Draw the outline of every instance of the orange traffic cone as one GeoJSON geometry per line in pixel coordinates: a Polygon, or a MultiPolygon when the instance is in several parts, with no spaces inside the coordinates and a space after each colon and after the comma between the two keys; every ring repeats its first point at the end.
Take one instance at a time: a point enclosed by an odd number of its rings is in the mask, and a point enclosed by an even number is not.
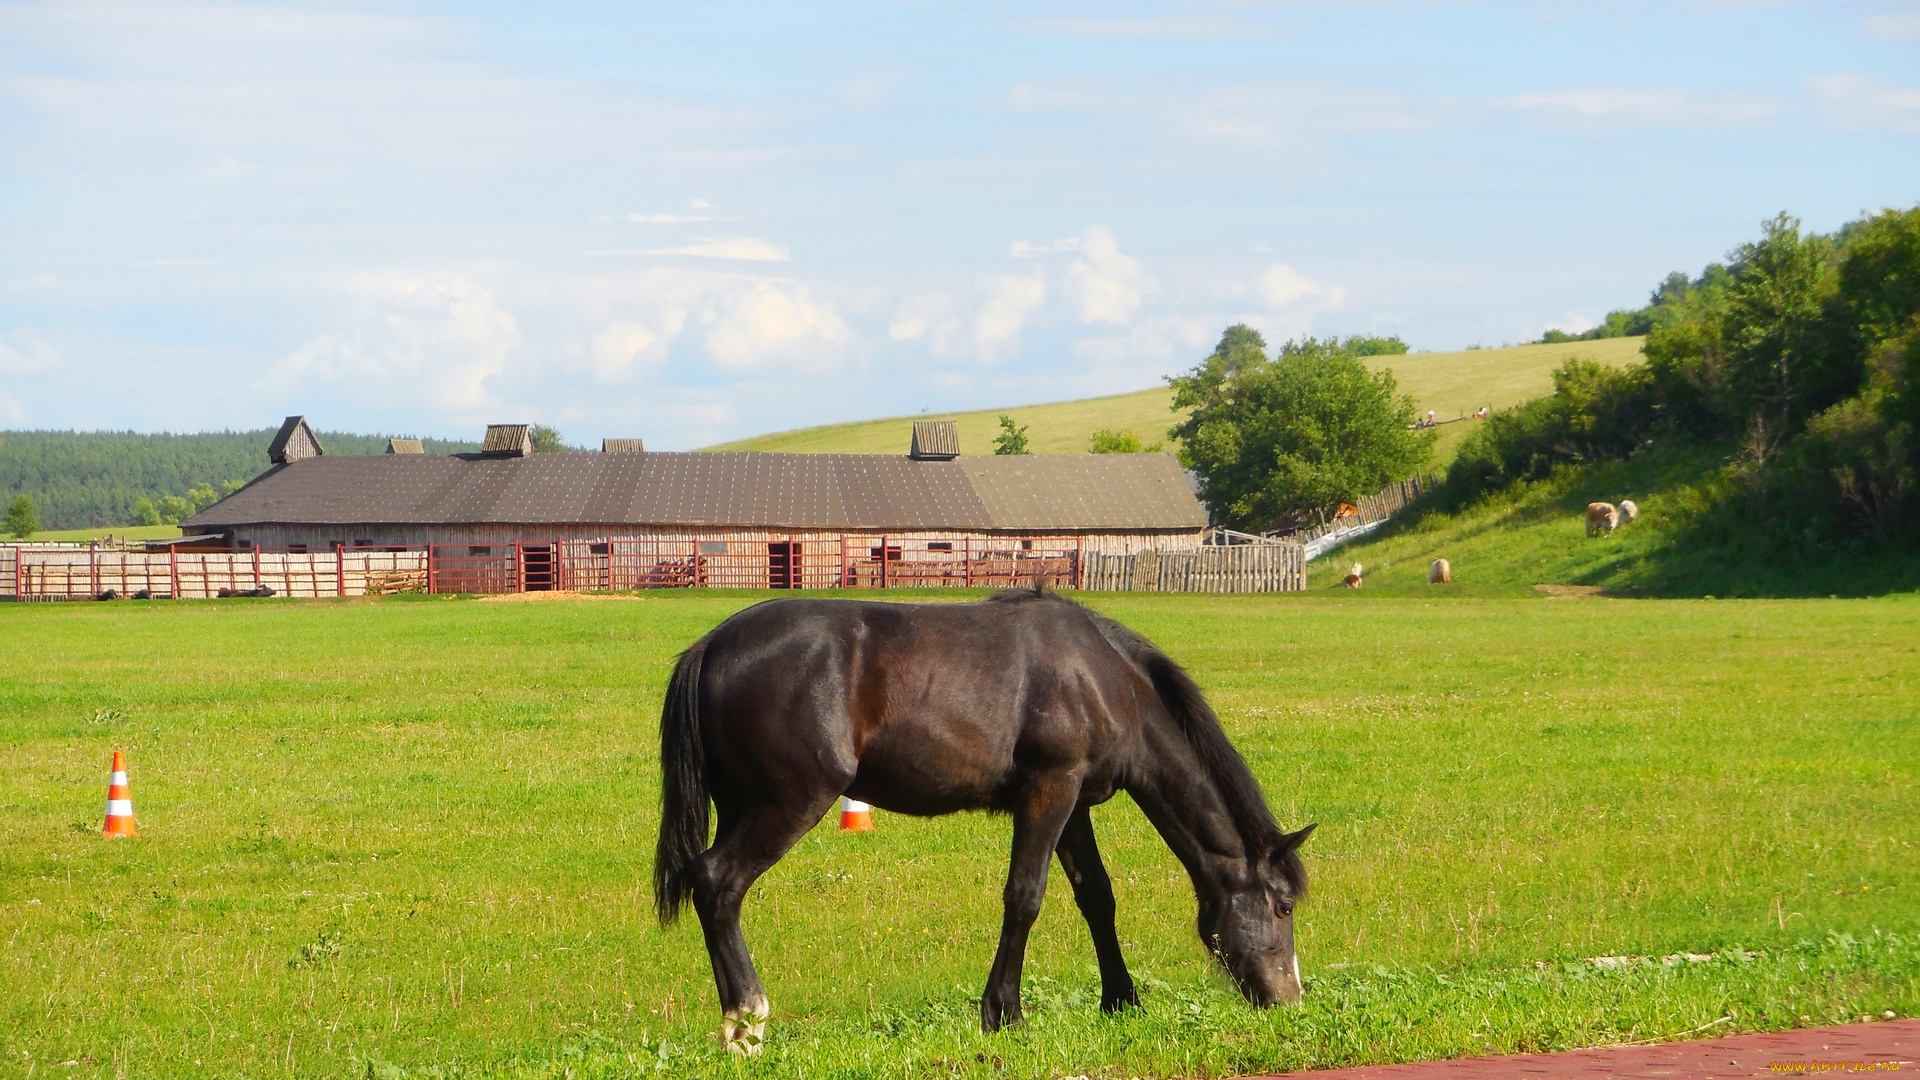
{"type": "Polygon", "coordinates": [[[840,831],[874,831],[870,805],[844,796],[840,821],[840,831]]]}
{"type": "Polygon", "coordinates": [[[122,752],[116,750],[113,756],[107,807],[103,833],[106,837],[131,837],[137,835],[128,780],[122,752]]]}

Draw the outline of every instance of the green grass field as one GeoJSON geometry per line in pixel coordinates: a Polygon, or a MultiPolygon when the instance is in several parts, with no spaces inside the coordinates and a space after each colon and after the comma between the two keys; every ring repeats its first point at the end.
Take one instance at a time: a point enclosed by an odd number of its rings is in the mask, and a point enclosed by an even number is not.
{"type": "Polygon", "coordinates": [[[1799,1026],[1920,1010],[1920,776],[1920,599],[1563,602],[1488,584],[1480,596],[1092,597],[1090,603],[1158,640],[1206,686],[1285,824],[1322,823],[1306,852],[1314,886],[1298,917],[1307,1000],[1299,1009],[1253,1012],[1203,958],[1183,872],[1124,796],[1094,813],[1121,902],[1120,933],[1145,992],[1144,1010],[1102,1018],[1088,939],[1057,872],[1029,952],[1026,1028],[983,1037],[972,1002],[991,963],[1009,824],[980,814],[922,821],[882,813],[871,836],[816,829],[748,898],[747,930],[776,1009],[766,1056],[746,1065],[725,1059],[698,929],[652,925],[646,884],[656,823],[656,718],[672,654],[755,595],[693,593],[604,602],[260,601],[0,605],[0,1043],[7,1075],[32,1077],[211,1076],[1198,1076],[1799,1026]],[[127,750],[142,836],[127,842],[98,837],[109,755],[127,750]]]}
{"type": "MultiPolygon", "coordinates": [[[[917,419],[951,419],[956,421],[964,454],[991,454],[1002,412],[1027,426],[1034,453],[1086,453],[1091,435],[1099,429],[1132,430],[1146,443],[1161,441],[1176,419],[1171,409],[1171,391],[1163,387],[1134,393],[1051,404],[864,421],[781,432],[714,446],[713,451],[903,454],[909,448],[912,422],[917,419]]],[[[1367,358],[1370,367],[1392,369],[1402,391],[1412,395],[1422,410],[1433,409],[1446,421],[1467,415],[1485,404],[1499,410],[1551,391],[1551,371],[1571,357],[1583,357],[1616,367],[1640,360],[1642,339],[1635,337],[1572,343],[1367,358]]],[[[1442,425],[1437,459],[1444,464],[1471,426],[1470,421],[1442,425]]]]}

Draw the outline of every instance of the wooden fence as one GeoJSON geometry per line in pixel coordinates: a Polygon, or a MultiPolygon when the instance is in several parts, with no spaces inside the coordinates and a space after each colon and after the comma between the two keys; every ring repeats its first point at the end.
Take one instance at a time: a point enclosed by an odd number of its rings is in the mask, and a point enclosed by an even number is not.
{"type": "Polygon", "coordinates": [[[1055,589],[1229,593],[1294,592],[1305,588],[1305,554],[1298,543],[1263,541],[1119,555],[1086,550],[1075,537],[972,537],[947,541],[862,535],[779,541],[689,538],[517,541],[510,544],[300,549],[155,549],[63,544],[0,544],[0,600],[77,600],[101,597],[191,599],[270,589],[275,596],[298,598],[342,597],[404,592],[493,594],[558,590],[611,591],[662,588],[1005,588],[1029,585],[1037,578],[1055,589]]]}
{"type": "Polygon", "coordinates": [[[1337,515],[1319,524],[1274,535],[1275,539],[1298,543],[1306,547],[1308,561],[1343,542],[1371,531],[1420,496],[1433,490],[1439,483],[1438,475],[1431,474],[1406,479],[1388,485],[1375,494],[1362,498],[1350,513],[1337,515]]]}
{"type": "Polygon", "coordinates": [[[1088,553],[1083,557],[1082,588],[1096,591],[1142,591],[1208,593],[1258,593],[1300,591],[1305,589],[1305,554],[1299,543],[1269,542],[1206,546],[1184,551],[1144,551],[1128,555],[1088,553]]]}

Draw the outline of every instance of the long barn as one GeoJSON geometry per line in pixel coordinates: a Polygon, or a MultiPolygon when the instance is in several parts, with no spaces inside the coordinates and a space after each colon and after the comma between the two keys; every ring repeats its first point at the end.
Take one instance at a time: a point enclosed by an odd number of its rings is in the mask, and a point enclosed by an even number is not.
{"type": "Polygon", "coordinates": [[[908,454],[879,455],[646,452],[637,440],[608,440],[602,452],[533,453],[526,425],[495,425],[478,454],[426,455],[407,445],[377,456],[329,456],[303,417],[289,417],[270,449],[271,468],[246,487],[183,523],[203,547],[296,553],[420,550],[428,553],[435,591],[546,588],[622,588],[682,584],[789,587],[1008,583],[1037,571],[1060,585],[1076,585],[1087,556],[1190,551],[1201,545],[1208,518],[1173,454],[960,457],[951,422],[916,423],[908,454]]]}

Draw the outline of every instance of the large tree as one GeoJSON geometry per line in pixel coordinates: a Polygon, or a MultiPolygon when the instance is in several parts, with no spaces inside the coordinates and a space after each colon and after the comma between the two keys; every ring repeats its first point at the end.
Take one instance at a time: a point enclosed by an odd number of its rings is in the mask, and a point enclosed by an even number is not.
{"type": "Polygon", "coordinates": [[[1351,502],[1417,470],[1429,460],[1437,433],[1413,428],[1417,408],[1410,396],[1400,395],[1391,371],[1370,372],[1347,342],[1309,338],[1283,343],[1277,356],[1269,359],[1262,335],[1246,325],[1228,327],[1215,351],[1187,374],[1170,378],[1177,408],[1192,408],[1189,418],[1169,432],[1179,442],[1182,463],[1203,478],[1203,498],[1217,522],[1254,531],[1272,528],[1284,519],[1351,502]]]}

